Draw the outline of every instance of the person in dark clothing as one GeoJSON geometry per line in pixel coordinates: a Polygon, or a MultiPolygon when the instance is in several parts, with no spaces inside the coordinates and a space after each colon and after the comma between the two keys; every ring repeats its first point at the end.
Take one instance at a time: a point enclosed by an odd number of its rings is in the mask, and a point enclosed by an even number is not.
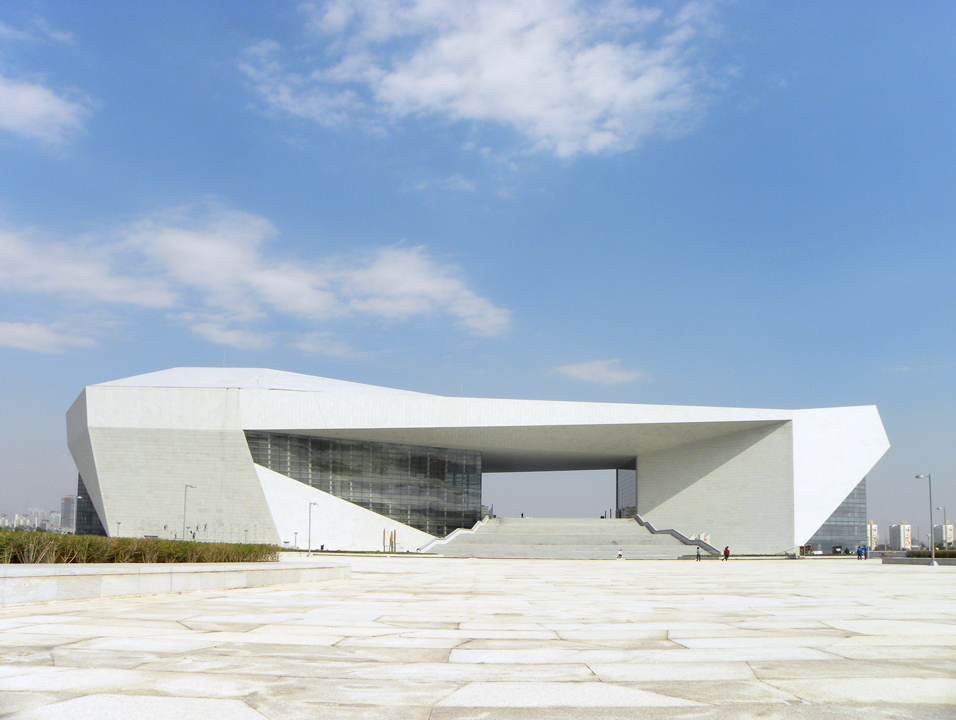
{"type": "Polygon", "coordinates": [[[724,561],[728,561],[730,556],[730,553],[729,546],[725,546],[723,553],[723,559],[724,561]]]}

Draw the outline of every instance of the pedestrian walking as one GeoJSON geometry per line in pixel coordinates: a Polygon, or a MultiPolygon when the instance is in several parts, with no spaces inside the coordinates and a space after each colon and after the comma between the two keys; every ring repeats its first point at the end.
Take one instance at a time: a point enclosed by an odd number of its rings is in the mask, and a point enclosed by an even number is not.
{"type": "Polygon", "coordinates": [[[723,551],[723,558],[721,558],[725,561],[729,561],[730,553],[729,546],[725,546],[724,550],[723,551]]]}
{"type": "Polygon", "coordinates": [[[698,546],[696,550],[696,561],[701,561],[701,550],[699,546],[698,546]]]}

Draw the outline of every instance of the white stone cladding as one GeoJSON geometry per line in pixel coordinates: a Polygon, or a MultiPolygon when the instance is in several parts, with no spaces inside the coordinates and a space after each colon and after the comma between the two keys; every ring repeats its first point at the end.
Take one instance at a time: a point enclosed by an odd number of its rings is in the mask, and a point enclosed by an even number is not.
{"type": "Polygon", "coordinates": [[[311,516],[311,547],[333,551],[357,549],[383,550],[383,532],[396,532],[397,551],[414,551],[435,540],[434,536],[403,524],[263,467],[256,465],[255,469],[260,479],[271,514],[275,519],[281,544],[291,547],[309,549],[309,521],[311,516]]]}
{"type": "Polygon", "coordinates": [[[675,528],[688,535],[709,534],[716,547],[730,546],[732,552],[766,553],[770,554],[789,551],[793,548],[793,475],[791,423],[786,422],[638,456],[638,514],[658,528],[675,528]]]}
{"type": "MultiPolygon", "coordinates": [[[[638,512],[659,528],[672,527],[688,536],[706,532],[715,546],[731,545],[734,553],[787,551],[805,543],[890,446],[874,406],[804,410],[748,409],[442,397],[263,369],[179,368],[87,387],[67,413],[69,447],[106,531],[123,535],[182,534],[184,484],[197,485],[189,490],[186,523],[212,539],[286,542],[299,526],[299,504],[321,492],[290,479],[280,480],[254,466],[243,431],[253,430],[481,451],[483,472],[617,468],[638,459],[638,512]]],[[[338,510],[340,538],[323,543],[343,549],[381,549],[382,516],[352,505],[360,512],[338,510]]],[[[412,549],[416,531],[395,522],[412,549]]],[[[319,498],[326,509],[343,500],[319,498]]]]}

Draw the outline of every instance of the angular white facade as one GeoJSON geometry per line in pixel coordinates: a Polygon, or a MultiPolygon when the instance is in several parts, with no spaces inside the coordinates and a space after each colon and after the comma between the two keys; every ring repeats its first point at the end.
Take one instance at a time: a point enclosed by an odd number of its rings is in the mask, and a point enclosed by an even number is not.
{"type": "Polygon", "coordinates": [[[99,521],[109,535],[181,537],[183,524],[201,540],[276,542],[306,547],[312,512],[312,546],[333,549],[381,549],[384,532],[395,532],[399,547],[413,551],[432,538],[426,533],[254,463],[246,433],[444,449],[480,454],[480,472],[635,468],[635,511],[658,528],[673,528],[689,536],[705,532],[714,546],[730,545],[735,553],[777,553],[805,543],[890,447],[875,406],[805,410],[779,410],[485,399],[435,396],[262,369],[179,368],[86,387],[67,414],[68,444],[99,521]]]}

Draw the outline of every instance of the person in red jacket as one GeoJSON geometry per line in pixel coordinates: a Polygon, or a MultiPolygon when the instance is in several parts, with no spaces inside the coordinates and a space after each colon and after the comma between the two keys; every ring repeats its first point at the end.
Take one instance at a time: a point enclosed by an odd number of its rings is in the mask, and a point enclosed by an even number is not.
{"type": "Polygon", "coordinates": [[[723,560],[725,561],[729,560],[730,554],[729,546],[725,546],[723,553],[723,560]]]}

